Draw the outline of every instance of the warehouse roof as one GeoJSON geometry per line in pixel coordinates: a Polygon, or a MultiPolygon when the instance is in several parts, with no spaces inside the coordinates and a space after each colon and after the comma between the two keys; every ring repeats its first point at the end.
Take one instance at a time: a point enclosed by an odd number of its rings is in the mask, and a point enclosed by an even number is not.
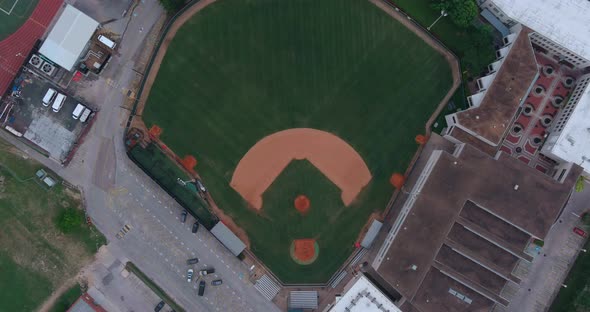
{"type": "Polygon", "coordinates": [[[43,55],[55,63],[67,70],[72,70],[80,56],[99,24],[99,23],[72,6],[67,5],[39,51],[43,55]]]}

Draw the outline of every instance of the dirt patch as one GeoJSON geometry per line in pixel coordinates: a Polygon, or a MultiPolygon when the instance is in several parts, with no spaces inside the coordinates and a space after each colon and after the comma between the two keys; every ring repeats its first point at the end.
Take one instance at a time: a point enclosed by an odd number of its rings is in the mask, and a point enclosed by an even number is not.
{"type": "Polygon", "coordinates": [[[362,158],[347,142],[328,132],[307,128],[296,128],[278,132],[265,137],[254,145],[239,162],[234,172],[230,185],[255,209],[260,210],[263,205],[262,195],[292,160],[298,160],[305,159],[309,161],[341,190],[341,199],[346,206],[350,205],[364,187],[368,184],[372,177],[370,171],[362,158]]]}
{"type": "Polygon", "coordinates": [[[311,203],[308,197],[304,195],[300,195],[295,198],[294,202],[294,206],[295,208],[300,214],[305,215],[307,214],[310,208],[311,204],[311,203]]]}
{"type": "Polygon", "coordinates": [[[303,265],[307,265],[313,263],[317,258],[319,254],[319,246],[315,240],[316,239],[297,239],[292,242],[290,249],[290,253],[293,260],[299,264],[303,265]]]}

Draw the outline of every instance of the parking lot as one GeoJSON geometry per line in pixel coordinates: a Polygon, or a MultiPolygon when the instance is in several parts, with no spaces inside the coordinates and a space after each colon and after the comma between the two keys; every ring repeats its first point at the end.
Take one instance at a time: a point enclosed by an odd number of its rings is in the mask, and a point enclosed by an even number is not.
{"type": "Polygon", "coordinates": [[[65,161],[79,137],[92,118],[92,113],[84,123],[77,119],[72,118],[72,114],[79,101],[73,96],[67,93],[48,80],[30,71],[23,71],[20,76],[16,79],[12,97],[7,97],[0,107],[0,122],[3,127],[9,126],[8,130],[15,135],[25,138],[39,147],[51,158],[61,163],[65,161]],[[50,87],[67,97],[58,112],[54,112],[50,104],[47,106],[43,105],[43,99],[50,87]]]}

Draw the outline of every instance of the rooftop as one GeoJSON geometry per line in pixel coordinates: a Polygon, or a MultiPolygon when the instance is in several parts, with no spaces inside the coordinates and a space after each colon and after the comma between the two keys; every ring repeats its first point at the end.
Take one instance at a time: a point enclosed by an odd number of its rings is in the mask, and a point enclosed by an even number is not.
{"type": "Polygon", "coordinates": [[[522,100],[526,95],[536,77],[538,71],[533,49],[528,36],[529,29],[523,28],[519,33],[503,63],[496,75],[494,81],[487,91],[479,106],[456,113],[457,118],[460,125],[474,134],[486,140],[489,144],[498,145],[503,137],[517,111],[522,100]]]}
{"type": "Polygon", "coordinates": [[[507,301],[498,295],[508,280],[518,283],[519,279],[511,274],[520,259],[531,261],[531,257],[523,253],[523,249],[532,236],[543,238],[560,213],[581,170],[579,166],[574,167],[562,184],[536,170],[525,166],[516,159],[504,154],[495,159],[471,146],[460,143],[454,153],[435,151],[421,157],[429,157],[433,162],[430,173],[418,172],[411,174],[425,176],[421,189],[413,188],[409,191],[415,199],[381,263],[377,268],[378,273],[411,302],[413,308],[423,312],[446,310],[461,311],[486,310],[496,302],[506,305],[507,301]],[[470,299],[465,301],[461,296],[470,299]]]}
{"type": "Polygon", "coordinates": [[[50,32],[40,49],[39,52],[66,70],[71,71],[99,24],[99,23],[72,6],[68,4],[50,32]]]}
{"type": "Polygon", "coordinates": [[[580,98],[578,103],[571,114],[562,131],[557,138],[551,149],[551,153],[564,160],[575,163],[583,167],[586,172],[590,172],[590,110],[590,84],[584,89],[583,94],[580,98]]]}
{"type": "Polygon", "coordinates": [[[512,0],[493,0],[493,2],[511,18],[528,27],[584,58],[590,61],[590,23],[588,23],[588,16],[590,16],[590,2],[586,0],[520,0],[516,1],[512,0]]]}
{"type": "Polygon", "coordinates": [[[382,312],[386,311],[393,312],[401,312],[401,310],[363,275],[362,274],[355,280],[351,280],[352,285],[346,292],[335,304],[329,312],[382,312]]]}

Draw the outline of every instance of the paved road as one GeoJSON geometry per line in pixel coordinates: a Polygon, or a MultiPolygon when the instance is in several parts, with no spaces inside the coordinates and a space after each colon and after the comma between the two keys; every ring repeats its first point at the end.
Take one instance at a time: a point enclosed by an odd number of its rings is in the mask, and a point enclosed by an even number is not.
{"type": "Polygon", "coordinates": [[[584,192],[574,193],[557,223],[554,224],[546,238],[544,246],[534,260],[527,276],[521,283],[520,288],[508,307],[508,311],[523,312],[534,312],[547,311],[564,280],[570,267],[583,245],[584,239],[572,232],[573,228],[579,225],[579,215],[589,208],[590,196],[590,186],[587,182],[584,192]]]}
{"type": "MultiPolygon", "coordinates": [[[[128,260],[132,261],[188,311],[278,311],[277,307],[262,297],[248,280],[248,271],[244,264],[231,254],[207,231],[202,226],[197,234],[191,234],[190,226],[194,220],[190,219],[183,226],[178,219],[182,208],[175,202],[126,157],[122,137],[128,111],[121,108],[125,101],[124,92],[138,76],[134,69],[149,30],[162,16],[163,12],[156,0],[142,0],[131,16],[126,32],[120,45],[119,55],[114,58],[100,78],[83,91],[83,96],[100,109],[96,122],[69,166],[64,168],[49,160],[2,131],[0,135],[28,153],[73,184],[83,188],[89,214],[98,228],[109,240],[109,251],[123,263],[128,260]],[[224,285],[219,287],[207,286],[204,297],[197,297],[196,283],[187,283],[185,276],[187,268],[185,260],[196,256],[201,260],[193,269],[214,266],[217,275],[204,279],[208,282],[215,278],[223,278],[224,285]],[[116,233],[126,224],[132,225],[132,230],[122,239],[115,238],[116,233]]],[[[129,311],[128,308],[119,307],[121,311],[129,311]]]]}

